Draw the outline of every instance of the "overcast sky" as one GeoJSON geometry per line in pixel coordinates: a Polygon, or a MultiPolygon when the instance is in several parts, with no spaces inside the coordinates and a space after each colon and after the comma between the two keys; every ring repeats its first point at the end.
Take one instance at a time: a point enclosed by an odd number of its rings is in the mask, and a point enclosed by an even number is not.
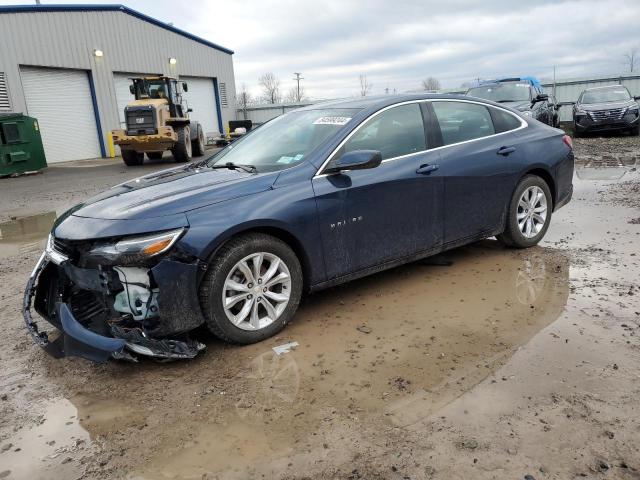
{"type": "MultiPolygon", "coordinates": [[[[543,78],[551,78],[555,64],[558,78],[574,77],[595,74],[617,74],[628,70],[624,63],[623,53],[640,46],[638,23],[640,16],[640,0],[521,1],[517,0],[448,0],[444,1],[378,0],[361,1],[339,0],[306,1],[270,0],[213,1],[199,0],[140,0],[127,2],[128,6],[235,51],[234,62],[237,86],[243,83],[255,94],[259,94],[258,77],[265,72],[272,72],[281,79],[283,94],[293,86],[293,72],[302,72],[307,95],[316,98],[331,98],[357,95],[359,91],[359,74],[366,74],[373,86],[372,93],[384,93],[386,88],[400,92],[420,88],[421,80],[429,76],[438,77],[443,87],[456,87],[475,78],[520,75],[533,75],[543,78]]],[[[108,3],[108,0],[53,1],[41,3],[108,3]]],[[[0,4],[33,3],[25,2],[0,0],[0,4]]]]}

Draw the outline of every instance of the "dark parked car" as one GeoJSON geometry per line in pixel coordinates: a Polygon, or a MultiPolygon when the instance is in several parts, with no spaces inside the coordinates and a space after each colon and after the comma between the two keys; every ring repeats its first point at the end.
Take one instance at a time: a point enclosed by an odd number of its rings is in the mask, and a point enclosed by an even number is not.
{"type": "Polygon", "coordinates": [[[277,334],[293,317],[304,294],[492,236],[509,246],[521,248],[536,245],[548,229],[552,213],[570,200],[572,192],[573,158],[571,141],[563,132],[527,118],[499,104],[461,96],[411,95],[341,101],[311,106],[284,115],[247,134],[208,160],[152,174],[123,183],[67,211],[55,222],[47,246],[30,279],[25,293],[24,316],[34,339],[55,355],[80,355],[100,362],[110,357],[132,358],[131,352],[165,358],[190,358],[204,346],[185,335],[202,324],[224,341],[247,345],[277,334]],[[37,311],[62,332],[55,342],[38,329],[30,313],[32,300],[37,311]]]}
{"type": "Polygon", "coordinates": [[[531,77],[522,77],[488,81],[483,81],[479,86],[468,89],[467,95],[504,104],[521,112],[525,116],[530,117],[554,127],[558,127],[558,114],[553,101],[543,90],[538,81],[531,77]]]}
{"type": "Polygon", "coordinates": [[[637,101],[640,97],[632,97],[626,87],[619,85],[588,88],[583,91],[573,108],[574,134],[579,135],[589,132],[606,131],[627,131],[633,135],[640,134],[639,107],[637,101]]]}

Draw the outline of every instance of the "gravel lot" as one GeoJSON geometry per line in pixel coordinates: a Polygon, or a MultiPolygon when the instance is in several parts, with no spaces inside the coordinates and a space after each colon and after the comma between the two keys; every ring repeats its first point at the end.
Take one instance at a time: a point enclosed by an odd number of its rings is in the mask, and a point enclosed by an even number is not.
{"type": "Polygon", "coordinates": [[[573,201],[555,214],[543,244],[525,251],[505,250],[490,240],[447,253],[451,266],[411,264],[308,297],[295,320],[279,337],[246,347],[226,346],[204,334],[207,351],[192,362],[95,365],[80,359],[53,360],[31,342],[23,327],[20,309],[23,286],[43,247],[43,240],[55,216],[84,198],[123,180],[172,165],[166,161],[129,169],[115,160],[50,167],[44,174],[0,180],[3,210],[0,214],[0,328],[0,479],[219,479],[276,478],[299,479],[501,479],[640,478],[640,425],[638,406],[640,391],[640,212],[639,137],[612,137],[575,139],[578,164],[573,201]],[[293,341],[300,343],[294,351],[276,356],[271,347],[293,341]]]}

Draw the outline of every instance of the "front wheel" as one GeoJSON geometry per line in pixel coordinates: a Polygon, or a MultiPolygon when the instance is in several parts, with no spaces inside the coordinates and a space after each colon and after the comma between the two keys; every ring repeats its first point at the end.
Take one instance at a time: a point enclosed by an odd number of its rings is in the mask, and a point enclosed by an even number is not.
{"type": "Polygon", "coordinates": [[[121,154],[124,162],[127,166],[139,166],[143,164],[144,160],[144,153],[140,152],[137,152],[133,150],[122,150],[121,154]]]}
{"type": "Polygon", "coordinates": [[[197,133],[196,137],[192,142],[192,148],[193,156],[198,157],[204,155],[205,151],[205,140],[203,130],[201,125],[197,123],[197,133]]]}
{"type": "Polygon", "coordinates": [[[155,152],[147,152],[147,157],[151,160],[158,160],[162,158],[163,156],[163,152],[161,151],[157,151],[155,152]]]}
{"type": "Polygon", "coordinates": [[[212,333],[225,341],[240,344],[250,344],[269,338],[282,330],[292,319],[299,305],[302,293],[303,279],[300,262],[295,254],[287,244],[277,238],[264,234],[254,233],[235,238],[225,244],[211,261],[200,288],[200,299],[207,326],[212,333]]]}
{"type": "Polygon", "coordinates": [[[177,127],[176,132],[178,137],[178,141],[171,150],[175,161],[181,163],[187,162],[191,159],[192,155],[192,146],[190,136],[190,127],[186,126],[182,127],[177,127]]]}
{"type": "Polygon", "coordinates": [[[543,179],[534,175],[527,175],[520,182],[516,188],[509,205],[505,231],[496,237],[505,245],[516,248],[526,248],[536,245],[544,236],[548,228],[551,219],[553,203],[549,187],[543,179]]]}

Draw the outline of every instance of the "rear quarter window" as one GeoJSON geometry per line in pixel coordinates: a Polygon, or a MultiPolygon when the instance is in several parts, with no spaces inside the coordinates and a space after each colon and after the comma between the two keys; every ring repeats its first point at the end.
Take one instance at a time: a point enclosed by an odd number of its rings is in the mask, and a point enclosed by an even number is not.
{"type": "Polygon", "coordinates": [[[444,145],[448,145],[485,137],[496,133],[492,119],[489,110],[486,106],[474,103],[453,101],[435,101],[432,103],[440,128],[444,145]]]}
{"type": "Polygon", "coordinates": [[[521,120],[514,115],[500,109],[494,108],[489,107],[492,118],[494,124],[494,128],[496,133],[500,133],[509,131],[514,130],[520,127],[522,123],[521,120]]]}

